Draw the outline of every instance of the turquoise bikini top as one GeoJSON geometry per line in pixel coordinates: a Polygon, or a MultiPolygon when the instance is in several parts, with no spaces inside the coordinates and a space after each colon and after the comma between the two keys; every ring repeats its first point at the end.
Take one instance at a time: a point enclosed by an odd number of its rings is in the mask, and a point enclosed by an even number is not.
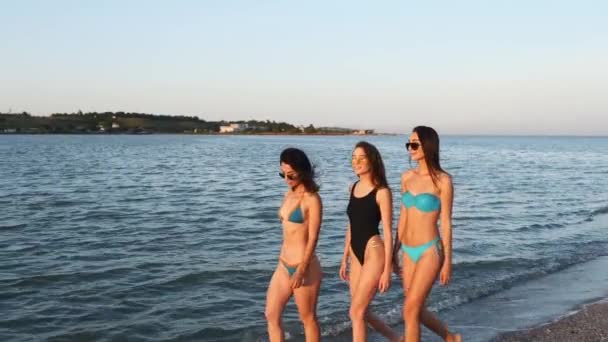
{"type": "Polygon", "coordinates": [[[304,219],[302,211],[299,206],[289,215],[288,221],[295,223],[300,223],[300,224],[304,222],[304,219]]]}
{"type": "Polygon", "coordinates": [[[421,193],[417,195],[414,195],[407,190],[402,197],[402,201],[406,208],[415,207],[419,210],[423,212],[431,212],[436,211],[440,209],[441,205],[440,199],[436,196],[430,193],[421,193]]]}

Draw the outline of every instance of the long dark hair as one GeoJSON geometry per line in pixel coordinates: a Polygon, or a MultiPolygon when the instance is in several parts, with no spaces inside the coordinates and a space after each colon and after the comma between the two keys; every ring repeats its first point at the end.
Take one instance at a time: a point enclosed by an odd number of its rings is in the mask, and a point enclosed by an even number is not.
{"type": "Polygon", "coordinates": [[[435,187],[437,187],[440,173],[448,173],[440,167],[440,153],[439,146],[440,142],[438,134],[433,128],[426,126],[418,126],[413,129],[413,132],[417,133],[422,148],[424,153],[424,158],[429,170],[432,181],[435,187]]]}
{"type": "Polygon", "coordinates": [[[361,141],[356,144],[354,149],[359,148],[363,149],[371,165],[372,176],[372,180],[375,186],[379,188],[389,188],[386,176],[384,164],[380,153],[377,148],[373,145],[365,141],[361,141]]]}
{"type": "Polygon", "coordinates": [[[295,148],[285,148],[280,155],[280,163],[284,163],[290,165],[298,175],[300,181],[305,187],[306,191],[314,193],[318,191],[319,187],[314,179],[315,177],[314,167],[307,156],[302,150],[295,148]]]}

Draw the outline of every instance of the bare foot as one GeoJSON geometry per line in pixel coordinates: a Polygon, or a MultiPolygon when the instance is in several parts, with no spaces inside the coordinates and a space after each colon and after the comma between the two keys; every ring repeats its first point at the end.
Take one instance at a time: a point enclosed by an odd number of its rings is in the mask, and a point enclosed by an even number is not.
{"type": "Polygon", "coordinates": [[[399,336],[391,340],[393,342],[403,342],[405,341],[404,336],[399,336]]]}
{"type": "Polygon", "coordinates": [[[449,333],[449,334],[446,339],[446,342],[462,342],[462,336],[459,334],[455,334],[449,333]]]}

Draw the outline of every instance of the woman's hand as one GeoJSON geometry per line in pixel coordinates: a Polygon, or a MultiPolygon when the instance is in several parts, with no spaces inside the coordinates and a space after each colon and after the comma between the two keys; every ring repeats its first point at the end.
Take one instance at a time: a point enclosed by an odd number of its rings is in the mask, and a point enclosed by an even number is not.
{"type": "Polygon", "coordinates": [[[339,272],[340,279],[344,280],[342,281],[346,281],[350,280],[348,278],[347,268],[348,258],[346,257],[342,259],[342,260],[339,272]]]}
{"type": "Polygon", "coordinates": [[[302,286],[303,283],[304,273],[303,269],[300,267],[298,267],[296,271],[291,278],[291,287],[292,289],[296,289],[302,286]]]}
{"type": "Polygon", "coordinates": [[[378,287],[381,293],[387,292],[390,287],[391,283],[391,271],[384,271],[381,277],[379,282],[378,287]]]}
{"type": "Polygon", "coordinates": [[[394,272],[397,277],[401,277],[401,275],[399,261],[398,251],[394,253],[393,252],[392,268],[393,274],[394,272]]]}
{"type": "Polygon", "coordinates": [[[447,261],[448,262],[444,262],[440,272],[440,284],[444,286],[448,285],[451,279],[452,267],[451,262],[447,261]]]}

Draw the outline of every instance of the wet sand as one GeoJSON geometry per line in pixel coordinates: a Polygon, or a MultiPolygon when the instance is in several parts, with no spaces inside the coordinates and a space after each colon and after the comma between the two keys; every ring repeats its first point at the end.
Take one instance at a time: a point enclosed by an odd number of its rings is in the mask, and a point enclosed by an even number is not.
{"type": "Polygon", "coordinates": [[[562,318],[554,322],[527,330],[503,334],[497,337],[494,341],[499,342],[521,342],[525,341],[554,342],[566,341],[587,342],[593,342],[608,341],[608,302],[604,301],[600,303],[590,304],[585,306],[579,311],[571,315],[562,318]]]}

